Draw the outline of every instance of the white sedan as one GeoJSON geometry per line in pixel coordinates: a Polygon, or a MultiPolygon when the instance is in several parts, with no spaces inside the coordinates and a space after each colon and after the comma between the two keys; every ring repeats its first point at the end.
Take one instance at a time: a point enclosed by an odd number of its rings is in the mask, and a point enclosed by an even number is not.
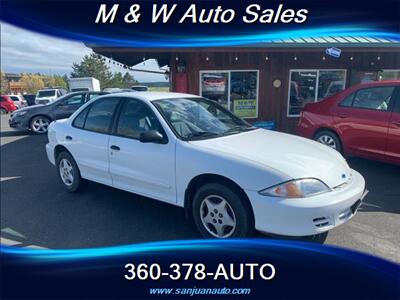
{"type": "Polygon", "coordinates": [[[192,217],[200,232],[206,237],[226,238],[247,236],[255,229],[262,232],[288,236],[326,236],[327,231],[346,222],[354,216],[365,194],[365,181],[359,173],[351,169],[339,153],[322,144],[292,135],[254,128],[213,101],[187,94],[143,92],[112,94],[96,98],[83,106],[68,119],[55,121],[49,126],[46,150],[49,161],[56,166],[61,181],[67,190],[73,192],[78,191],[86,179],[185,208],[187,215],[192,217]]]}

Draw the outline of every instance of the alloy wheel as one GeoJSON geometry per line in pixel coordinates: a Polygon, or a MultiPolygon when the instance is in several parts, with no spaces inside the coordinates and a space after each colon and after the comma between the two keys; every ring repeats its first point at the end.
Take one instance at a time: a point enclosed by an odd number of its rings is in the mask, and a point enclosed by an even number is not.
{"type": "Polygon", "coordinates": [[[227,238],[231,236],[234,232],[236,228],[236,217],[234,211],[229,203],[223,197],[216,195],[209,195],[202,200],[200,207],[200,217],[203,225],[210,234],[215,237],[220,238],[227,238]]]}
{"type": "Polygon", "coordinates": [[[65,185],[70,186],[73,184],[74,180],[74,176],[72,164],[66,159],[64,158],[60,161],[59,165],[59,169],[60,175],[62,180],[65,185]]]}
{"type": "Polygon", "coordinates": [[[337,149],[337,146],[335,141],[331,136],[327,135],[321,135],[317,140],[317,141],[334,149],[337,149]]]}
{"type": "Polygon", "coordinates": [[[39,133],[43,133],[47,132],[49,124],[49,120],[44,118],[38,118],[33,121],[32,126],[33,131],[39,133]]]}

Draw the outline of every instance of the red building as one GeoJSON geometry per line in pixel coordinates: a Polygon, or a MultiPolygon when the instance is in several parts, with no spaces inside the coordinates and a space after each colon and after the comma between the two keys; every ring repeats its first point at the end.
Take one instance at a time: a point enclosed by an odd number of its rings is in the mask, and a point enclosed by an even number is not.
{"type": "Polygon", "coordinates": [[[299,112],[306,103],[318,101],[342,89],[361,82],[388,79],[400,79],[400,42],[384,39],[352,37],[330,37],[328,38],[309,38],[282,40],[237,47],[199,48],[130,48],[104,47],[97,45],[87,45],[97,53],[115,60],[125,65],[132,66],[151,58],[157,59],[160,66],[168,65],[170,70],[170,90],[201,95],[219,102],[227,107],[236,114],[251,121],[274,120],[279,130],[292,132],[298,121],[299,112]],[[342,50],[339,58],[326,54],[326,50],[332,47],[342,50]]]}

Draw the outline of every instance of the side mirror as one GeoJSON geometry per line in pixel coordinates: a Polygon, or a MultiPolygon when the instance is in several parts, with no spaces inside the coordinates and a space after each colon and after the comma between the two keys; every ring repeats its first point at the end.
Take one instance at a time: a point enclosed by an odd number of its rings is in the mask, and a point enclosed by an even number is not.
{"type": "Polygon", "coordinates": [[[139,137],[140,142],[145,143],[164,143],[164,138],[162,134],[159,131],[155,130],[150,130],[140,134],[140,139],[139,137]]]}

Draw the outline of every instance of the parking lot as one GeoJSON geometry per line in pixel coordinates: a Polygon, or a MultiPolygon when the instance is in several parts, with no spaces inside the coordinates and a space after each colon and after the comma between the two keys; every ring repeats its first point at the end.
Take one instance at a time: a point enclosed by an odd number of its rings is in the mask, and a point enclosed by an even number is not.
{"type": "MultiPolygon", "coordinates": [[[[1,115],[1,238],[18,242],[22,245],[33,245],[48,248],[59,248],[96,247],[164,240],[201,238],[192,221],[184,219],[184,211],[177,207],[94,183],[90,183],[81,194],[68,194],[59,182],[54,168],[47,160],[44,147],[47,142],[47,135],[35,136],[28,133],[15,131],[8,127],[8,115],[1,115]]],[[[350,222],[331,231],[325,243],[358,250],[383,257],[390,260],[400,262],[400,167],[351,157],[349,161],[351,167],[359,171],[365,178],[370,192],[358,213],[350,222]]],[[[258,233],[258,238],[270,238],[258,233]]]]}

